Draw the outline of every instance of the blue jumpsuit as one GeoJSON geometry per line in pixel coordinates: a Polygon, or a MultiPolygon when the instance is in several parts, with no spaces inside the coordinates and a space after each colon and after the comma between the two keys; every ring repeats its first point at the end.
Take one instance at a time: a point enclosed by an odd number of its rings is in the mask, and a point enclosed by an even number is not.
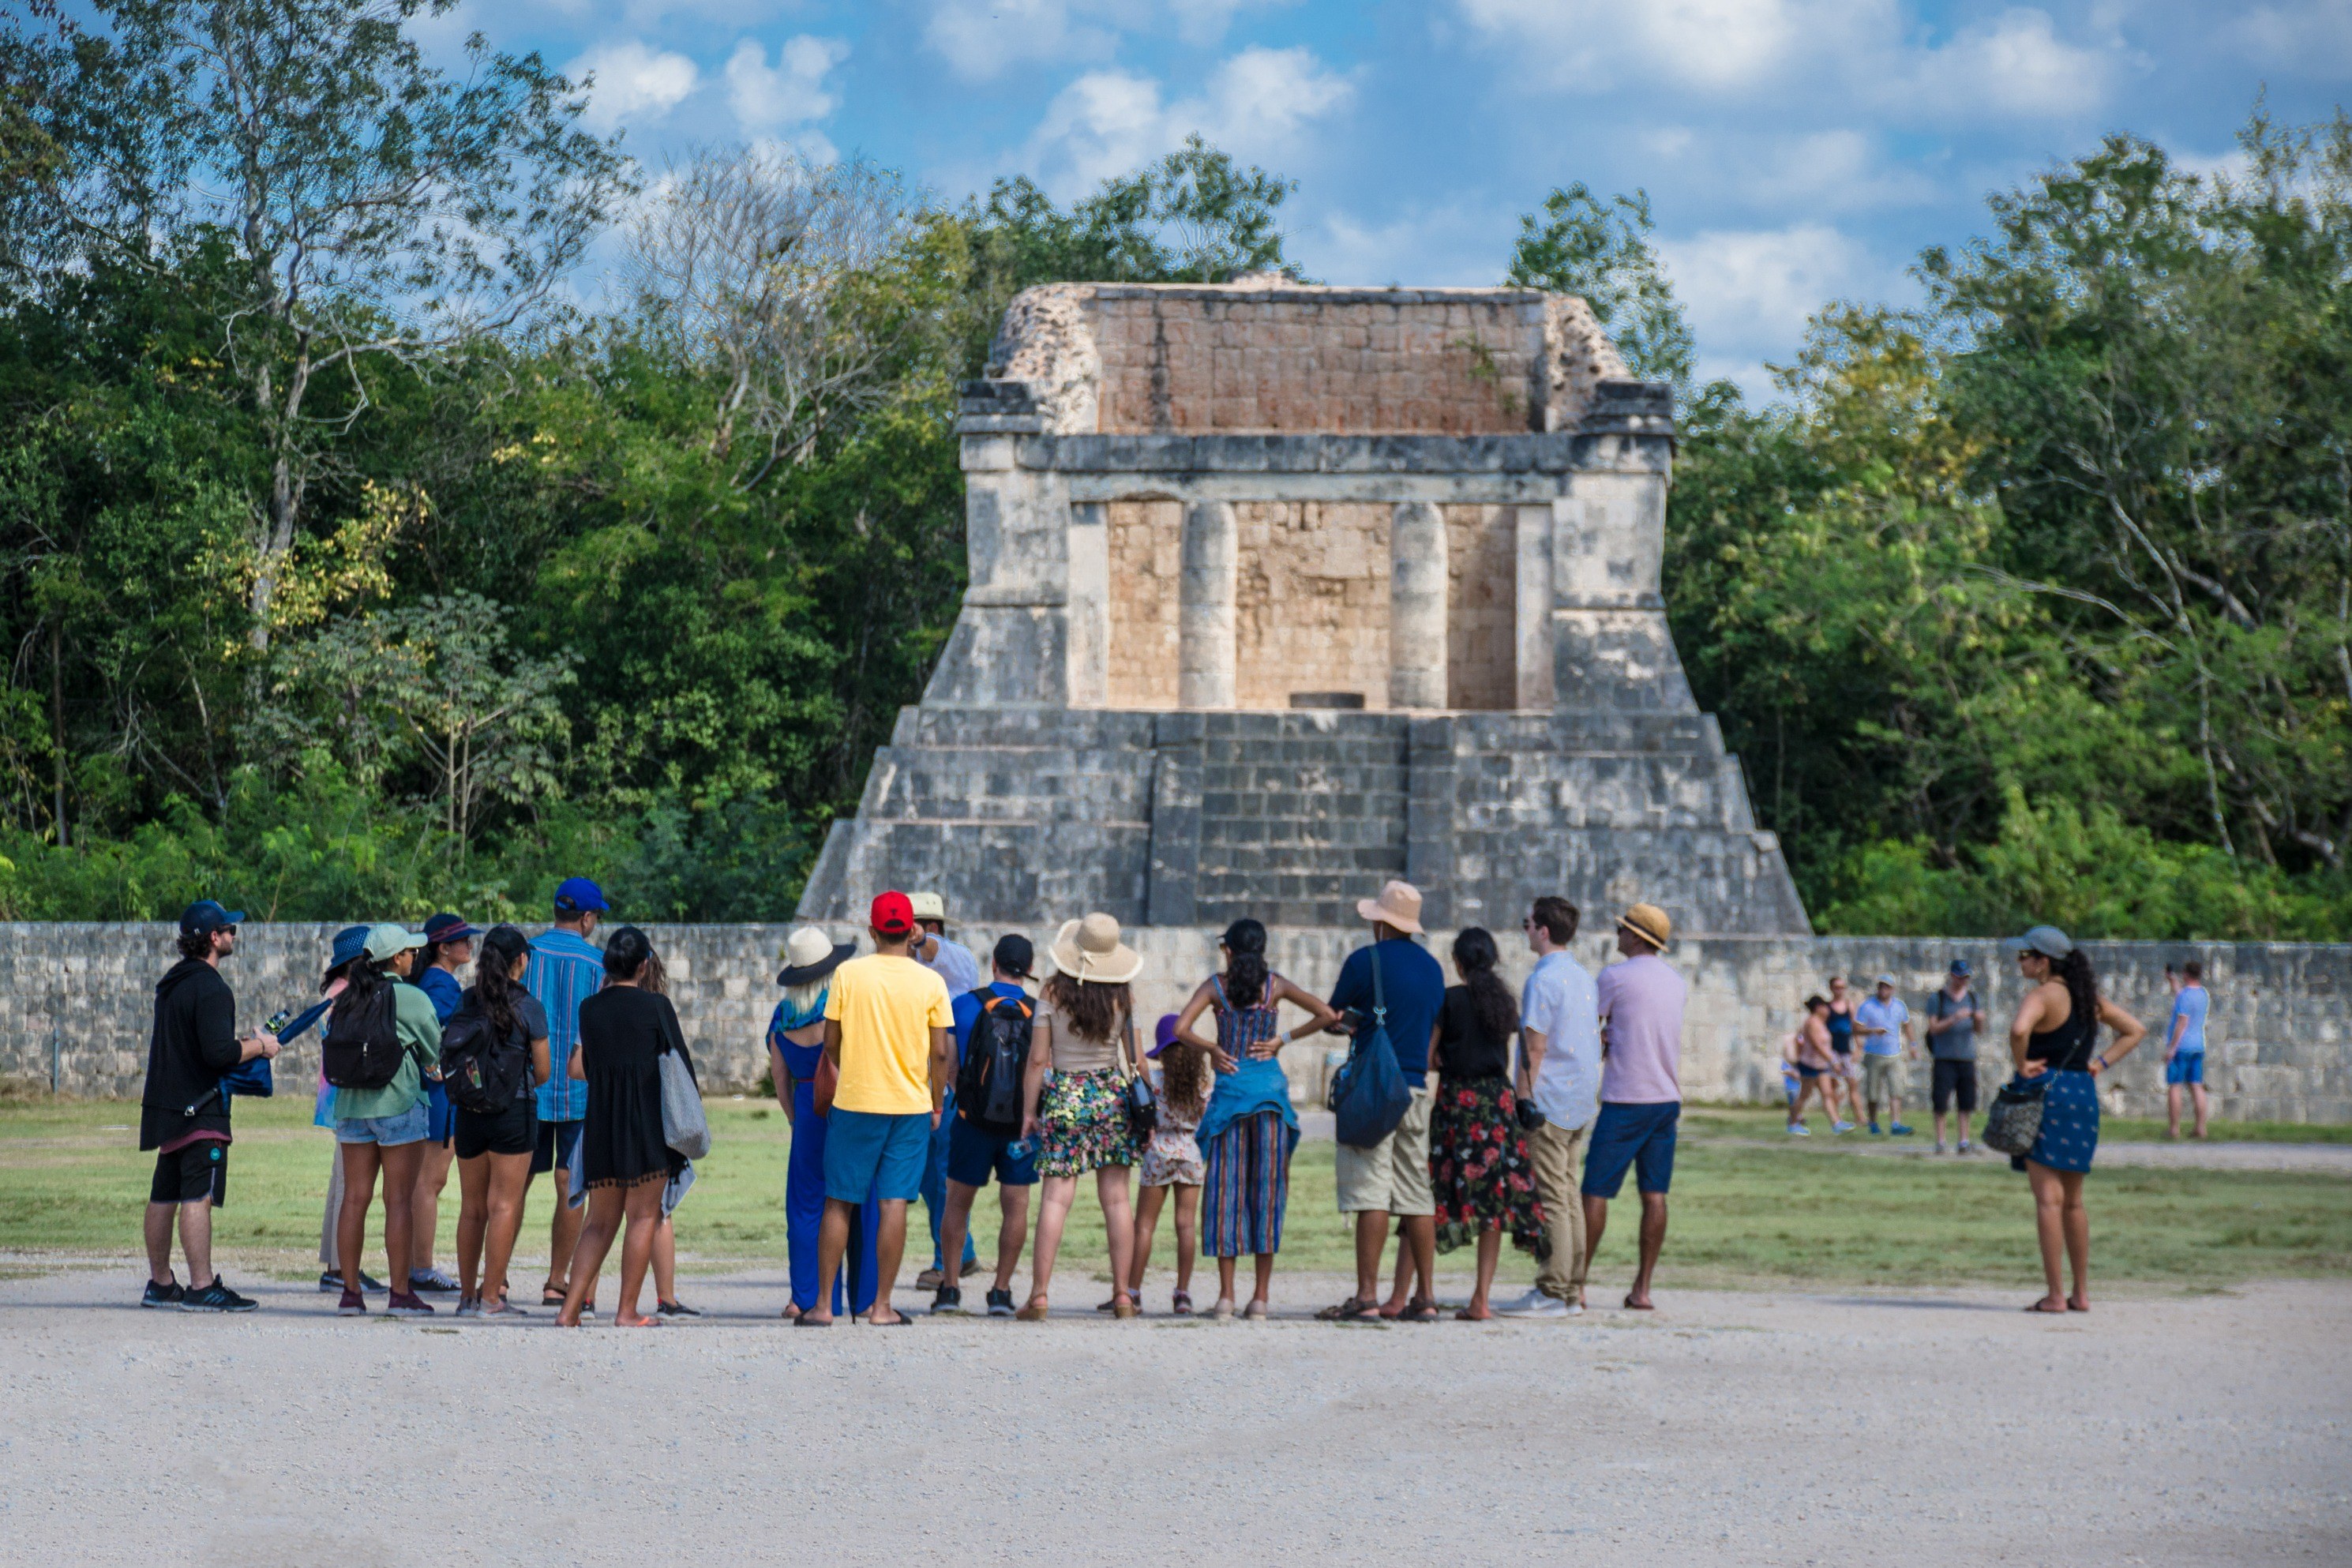
{"type": "MultiPolygon", "coordinates": [[[[770,1034],[794,1081],[793,1131],[787,1175],[786,1213],[792,1300],[797,1310],[808,1310],[816,1305],[819,1274],[819,1232],[825,1203],[824,1158],[826,1121],[815,1112],[813,1084],[823,1047],[795,1045],[780,1031],[784,1010],[779,1005],[770,1034]]],[[[877,1289],[879,1201],[870,1190],[861,1208],[852,1217],[850,1243],[834,1286],[832,1312],[843,1314],[845,1282],[852,1310],[862,1314],[871,1308],[877,1289]]]]}

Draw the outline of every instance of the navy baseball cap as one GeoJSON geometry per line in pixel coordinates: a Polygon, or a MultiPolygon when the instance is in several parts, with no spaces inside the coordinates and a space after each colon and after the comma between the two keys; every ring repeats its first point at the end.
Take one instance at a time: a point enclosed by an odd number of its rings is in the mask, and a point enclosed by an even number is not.
{"type": "Polygon", "coordinates": [[[1965,959],[1956,959],[1951,963],[1948,972],[1951,975],[1965,978],[1971,977],[1973,973],[1971,964],[1965,959]]]}
{"type": "Polygon", "coordinates": [[[554,908],[560,912],[567,913],[608,911],[608,906],[598,885],[588,878],[569,878],[559,885],[554,897],[554,908]]]}
{"type": "Polygon", "coordinates": [[[215,900],[205,900],[190,904],[179,918],[179,932],[184,936],[203,935],[240,924],[245,917],[242,911],[230,911],[215,900]]]}

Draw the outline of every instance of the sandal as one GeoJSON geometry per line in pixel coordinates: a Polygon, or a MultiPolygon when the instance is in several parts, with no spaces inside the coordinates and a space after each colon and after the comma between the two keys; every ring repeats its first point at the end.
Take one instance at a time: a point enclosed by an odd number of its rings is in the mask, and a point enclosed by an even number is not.
{"type": "Polygon", "coordinates": [[[562,1308],[567,1297],[565,1291],[543,1285],[541,1306],[562,1308]]]}
{"type": "Polygon", "coordinates": [[[1193,1304],[1188,1292],[1180,1289],[1172,1293],[1171,1301],[1171,1311],[1173,1315],[1181,1317],[1193,1315],[1193,1304]]]}
{"type": "Polygon", "coordinates": [[[1398,1316],[1398,1321],[1420,1323],[1434,1323],[1441,1320],[1440,1305],[1433,1299],[1417,1297],[1412,1300],[1398,1316]]]}
{"type": "Polygon", "coordinates": [[[1269,1306],[1263,1300],[1253,1300],[1244,1310],[1243,1317],[1247,1321],[1265,1321],[1269,1316],[1269,1306]]]}
{"type": "Polygon", "coordinates": [[[1111,1313],[1115,1319],[1123,1321],[1135,1318],[1139,1315],[1139,1308],[1132,1298],[1125,1291],[1115,1292],[1111,1305],[1111,1313]]]}
{"type": "Polygon", "coordinates": [[[1353,1321],[1375,1316],[1378,1310],[1378,1302],[1351,1296],[1340,1302],[1318,1310],[1316,1315],[1320,1321],[1353,1321]]]}
{"type": "Polygon", "coordinates": [[[1045,1296],[1034,1296],[1014,1315],[1017,1321],[1045,1321],[1050,1310],[1045,1296]]]}
{"type": "Polygon", "coordinates": [[[1234,1302],[1229,1298],[1222,1298],[1214,1303],[1210,1315],[1213,1321],[1230,1321],[1235,1317],[1234,1302]]]}
{"type": "Polygon", "coordinates": [[[804,1329],[830,1329],[835,1321],[830,1318],[819,1319],[807,1312],[802,1312],[789,1318],[793,1327],[804,1329]]]}
{"type": "Polygon", "coordinates": [[[1654,1304],[1651,1302],[1636,1302],[1629,1292],[1622,1303],[1623,1310],[1645,1311],[1654,1310],[1654,1304]]]}
{"type": "Polygon", "coordinates": [[[2051,1307],[2047,1303],[2047,1297],[2036,1300],[2022,1310],[2029,1314],[2055,1315],[2063,1315],[2068,1309],[2064,1306],[2051,1307]]]}

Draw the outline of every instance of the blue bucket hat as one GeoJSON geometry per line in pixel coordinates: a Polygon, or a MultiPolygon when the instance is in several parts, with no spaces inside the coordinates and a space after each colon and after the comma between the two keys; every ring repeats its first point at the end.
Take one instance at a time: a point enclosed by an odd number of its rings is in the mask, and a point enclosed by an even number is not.
{"type": "Polygon", "coordinates": [[[328,967],[331,971],[347,964],[362,954],[370,927],[363,924],[346,927],[336,933],[332,940],[328,967]]]}

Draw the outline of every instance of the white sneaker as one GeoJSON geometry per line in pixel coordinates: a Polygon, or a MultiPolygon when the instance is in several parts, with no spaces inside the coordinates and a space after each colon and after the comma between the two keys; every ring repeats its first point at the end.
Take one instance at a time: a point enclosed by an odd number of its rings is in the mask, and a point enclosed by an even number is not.
{"type": "Polygon", "coordinates": [[[1497,1315],[1517,1318],[1555,1318],[1570,1316],[1572,1312],[1571,1305],[1531,1288],[1523,1297],[1496,1309],[1497,1315]]]}

